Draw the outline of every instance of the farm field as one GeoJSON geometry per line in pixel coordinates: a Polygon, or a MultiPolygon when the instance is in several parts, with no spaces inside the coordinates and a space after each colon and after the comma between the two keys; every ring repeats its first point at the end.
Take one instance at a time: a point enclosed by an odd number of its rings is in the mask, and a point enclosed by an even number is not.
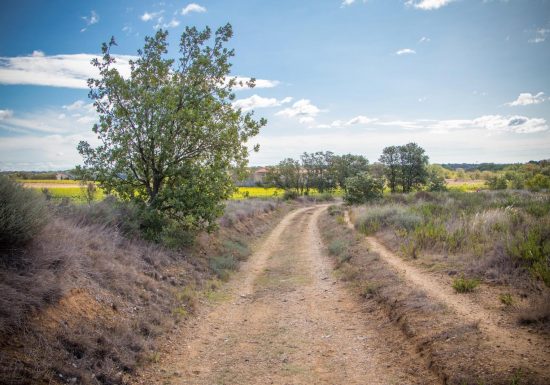
{"type": "MultiPolygon", "coordinates": [[[[77,202],[84,200],[84,195],[81,186],[78,181],[72,180],[20,180],[24,187],[36,189],[47,189],[53,199],[69,198],[77,202]]],[[[237,200],[251,198],[282,198],[284,193],[283,189],[271,187],[239,187],[230,199],[237,200]]],[[[105,195],[99,187],[96,197],[96,200],[104,199],[105,195]]],[[[319,195],[315,190],[310,195],[314,196],[319,195]]],[[[342,194],[336,190],[335,195],[342,194]]]]}

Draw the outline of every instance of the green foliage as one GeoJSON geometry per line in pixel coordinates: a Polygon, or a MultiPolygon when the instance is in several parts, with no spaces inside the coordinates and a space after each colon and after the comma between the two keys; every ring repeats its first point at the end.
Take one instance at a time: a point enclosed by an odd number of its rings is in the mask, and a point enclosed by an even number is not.
{"type": "Polygon", "coordinates": [[[341,156],[333,156],[331,167],[332,176],[340,188],[346,190],[346,179],[357,175],[361,173],[369,171],[369,161],[363,156],[350,154],[346,154],[341,156]]]}
{"type": "Polygon", "coordinates": [[[293,190],[285,190],[284,194],[283,195],[283,200],[294,200],[298,198],[299,196],[298,192],[297,192],[293,190]]]}
{"type": "Polygon", "coordinates": [[[303,192],[305,183],[302,176],[300,162],[291,158],[287,158],[279,162],[278,166],[269,168],[269,169],[265,177],[265,183],[285,190],[285,191],[293,190],[296,192],[303,192]]]}
{"type": "Polygon", "coordinates": [[[462,276],[453,280],[452,286],[458,294],[459,293],[467,293],[471,292],[478,286],[480,282],[478,279],[474,279],[466,278],[462,276]]]}
{"type": "Polygon", "coordinates": [[[519,234],[510,240],[508,247],[508,251],[510,255],[524,263],[535,277],[539,278],[548,286],[550,286],[550,229],[548,221],[542,221],[530,228],[526,230],[523,234],[519,234]]]}
{"type": "Polygon", "coordinates": [[[382,197],[383,193],[384,183],[382,180],[374,178],[366,172],[346,179],[345,186],[346,184],[345,193],[343,199],[348,204],[356,204],[365,203],[382,197]]]}
{"type": "Polygon", "coordinates": [[[442,167],[437,165],[429,165],[427,172],[427,190],[432,192],[436,192],[447,191],[447,184],[446,184],[444,171],[442,167]]]}
{"type": "Polygon", "coordinates": [[[499,297],[500,302],[506,306],[510,306],[514,304],[514,300],[511,294],[509,293],[502,293],[504,294],[500,294],[499,297]]]}
{"type": "Polygon", "coordinates": [[[212,271],[217,275],[219,279],[224,280],[228,280],[230,272],[236,270],[238,266],[237,260],[231,255],[222,255],[224,256],[219,256],[211,258],[209,262],[209,265],[212,271]]]}
{"type": "Polygon", "coordinates": [[[490,190],[503,190],[507,188],[507,180],[505,176],[503,175],[496,175],[489,178],[486,183],[490,190]]]}
{"type": "Polygon", "coordinates": [[[428,157],[425,153],[425,150],[415,143],[410,143],[400,146],[391,146],[384,148],[383,152],[380,158],[380,162],[385,165],[385,173],[391,193],[397,192],[398,186],[401,186],[403,192],[408,193],[426,183],[428,175],[427,171],[428,157]]]}
{"type": "Polygon", "coordinates": [[[535,175],[531,178],[526,181],[525,184],[528,189],[532,191],[539,191],[545,189],[550,189],[550,177],[539,173],[535,175]]]}
{"type": "Polygon", "coordinates": [[[0,249],[6,250],[15,247],[23,245],[34,237],[48,221],[48,213],[46,205],[43,198],[37,193],[29,189],[26,189],[17,183],[0,174],[0,249]]]}
{"type": "Polygon", "coordinates": [[[310,189],[315,189],[321,193],[334,190],[337,182],[332,173],[332,167],[334,155],[331,151],[327,151],[325,152],[320,152],[310,153],[304,152],[301,157],[302,167],[305,172],[305,185],[306,193],[308,193],[310,189]]]}
{"type": "MultiPolygon", "coordinates": [[[[164,220],[177,223],[184,230],[212,229],[223,210],[222,201],[230,197],[234,189],[229,169],[241,170],[246,164],[248,155],[246,142],[257,134],[266,121],[262,119],[255,121],[252,112],[246,113],[233,108],[235,78],[230,79],[230,61],[235,52],[225,46],[233,34],[230,24],[220,28],[213,35],[209,27],[203,30],[187,27],[180,38],[180,57],[178,63],[166,57],[168,32],[160,30],[152,37],[146,37],[144,49],[138,51],[138,58],[131,62],[131,76],[124,79],[113,65],[115,59],[109,52],[115,44],[114,39],[102,47],[103,57],[91,63],[100,71],[99,79],[89,79],[90,95],[99,114],[99,122],[93,129],[101,143],[96,149],[83,141],[77,148],[84,159],[85,168],[78,170],[82,176],[93,177],[107,193],[115,192],[120,198],[146,204],[150,211],[148,221],[155,226],[164,220]]],[[[160,232],[154,228],[150,238],[161,237],[160,232]]],[[[254,87],[254,79],[244,85],[254,87]]]]}

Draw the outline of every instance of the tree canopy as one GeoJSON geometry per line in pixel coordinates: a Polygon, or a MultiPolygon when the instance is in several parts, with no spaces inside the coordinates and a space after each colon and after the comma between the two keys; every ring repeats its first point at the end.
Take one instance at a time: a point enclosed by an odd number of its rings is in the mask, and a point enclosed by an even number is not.
{"type": "MultiPolygon", "coordinates": [[[[229,171],[242,169],[247,163],[249,151],[246,144],[266,123],[265,119],[254,120],[252,112],[244,113],[233,106],[234,95],[233,89],[237,84],[236,78],[230,78],[231,59],[235,51],[225,46],[232,36],[231,24],[227,24],[213,33],[207,26],[203,31],[189,26],[181,35],[178,61],[166,57],[168,50],[167,31],[160,30],[152,37],[146,37],[143,49],[138,51],[138,58],[130,62],[131,74],[125,79],[113,65],[115,58],[109,53],[116,44],[114,39],[102,46],[103,57],[92,62],[99,70],[100,78],[88,80],[89,94],[99,115],[99,123],[92,127],[101,144],[95,148],[86,142],[81,142],[77,148],[84,159],[84,166],[80,171],[98,181],[107,192],[114,192],[122,198],[140,202],[190,228],[210,227],[223,210],[222,201],[230,196],[234,188],[229,171]]],[[[245,83],[240,82],[239,86],[254,87],[254,78],[245,83]]]]}

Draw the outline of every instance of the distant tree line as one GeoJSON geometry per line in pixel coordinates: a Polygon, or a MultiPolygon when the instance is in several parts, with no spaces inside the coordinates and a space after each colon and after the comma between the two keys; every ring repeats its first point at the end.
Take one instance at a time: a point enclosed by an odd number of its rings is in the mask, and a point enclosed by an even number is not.
{"type": "Polygon", "coordinates": [[[264,180],[264,184],[280,188],[301,195],[308,195],[314,190],[320,193],[330,193],[337,189],[341,189],[344,193],[345,200],[351,203],[357,203],[379,197],[383,194],[386,185],[392,193],[401,192],[406,193],[420,189],[426,189],[434,191],[445,190],[445,177],[441,167],[435,168],[428,165],[428,158],[424,149],[414,143],[409,143],[405,145],[385,147],[378,163],[370,164],[366,157],[352,154],[336,155],[331,151],[309,153],[305,152],[298,159],[286,158],[277,165],[270,168],[264,180]]]}

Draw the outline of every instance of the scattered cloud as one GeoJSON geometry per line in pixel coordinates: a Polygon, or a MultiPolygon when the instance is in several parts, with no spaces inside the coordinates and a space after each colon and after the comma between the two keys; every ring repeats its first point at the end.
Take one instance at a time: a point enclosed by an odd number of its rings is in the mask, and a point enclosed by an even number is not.
{"type": "Polygon", "coordinates": [[[431,10],[438,9],[449,4],[450,3],[454,1],[455,0],[406,0],[405,4],[414,8],[424,10],[431,10]]]}
{"type": "Polygon", "coordinates": [[[418,102],[421,103],[425,102],[427,100],[427,96],[426,98],[425,96],[423,97],[418,98],[418,102]]]}
{"type": "Polygon", "coordinates": [[[341,128],[356,125],[369,125],[369,128],[374,129],[380,127],[403,130],[411,132],[428,131],[434,133],[439,133],[460,132],[474,130],[481,130],[487,132],[504,132],[520,134],[534,133],[548,130],[549,127],[545,119],[539,118],[530,118],[523,116],[516,115],[512,116],[492,115],[486,115],[472,119],[456,119],[438,120],[428,119],[406,120],[387,120],[375,118],[368,118],[364,116],[358,116],[347,121],[336,120],[329,124],[320,124],[315,126],[315,128],[341,128]]]}
{"type": "MultiPolygon", "coordinates": [[[[280,83],[279,81],[275,80],[259,79],[255,79],[255,87],[253,88],[273,88],[279,85],[280,83]]],[[[234,77],[237,82],[237,83],[234,87],[235,90],[249,89],[246,85],[246,83],[250,81],[250,79],[252,78],[238,75],[234,77]],[[242,87],[240,84],[238,84],[242,82],[243,83],[242,87]]]]}
{"type": "Polygon", "coordinates": [[[416,54],[416,51],[412,49],[406,48],[402,49],[401,49],[396,52],[397,55],[405,55],[416,54]]]}
{"type": "Polygon", "coordinates": [[[535,36],[528,40],[529,43],[541,43],[546,41],[546,39],[550,34],[550,29],[546,28],[539,28],[535,30],[535,36]]]}
{"type": "Polygon", "coordinates": [[[309,99],[302,99],[297,101],[290,107],[284,109],[276,113],[276,115],[283,116],[291,118],[297,118],[300,123],[308,124],[313,123],[314,119],[318,114],[321,110],[316,106],[311,103],[309,99]]]}
{"type": "Polygon", "coordinates": [[[0,120],[2,120],[10,118],[13,116],[13,112],[12,110],[4,109],[0,109],[0,120]]]}
{"type": "Polygon", "coordinates": [[[85,32],[89,26],[93,25],[98,23],[100,19],[98,14],[93,10],[92,9],[90,16],[85,16],[81,18],[86,22],[86,26],[79,31],[81,32],[85,32]]]}
{"type": "Polygon", "coordinates": [[[345,125],[349,126],[354,125],[366,125],[377,121],[379,119],[373,118],[369,118],[365,116],[360,115],[353,118],[346,122],[345,125]]]}
{"type": "Polygon", "coordinates": [[[356,1],[354,0],[343,0],[341,4],[341,8],[342,7],[348,6],[354,3],[356,1]]]}
{"type": "Polygon", "coordinates": [[[431,41],[432,40],[428,37],[424,37],[426,36],[422,37],[421,37],[418,42],[418,43],[422,44],[423,43],[427,43],[431,41]]]}
{"type": "Polygon", "coordinates": [[[71,104],[63,106],[60,108],[51,108],[35,111],[31,113],[17,114],[8,110],[0,120],[0,129],[11,132],[30,135],[49,134],[63,135],[79,133],[86,133],[91,132],[92,124],[98,121],[98,116],[93,104],[78,100],[71,104]]]}
{"type": "Polygon", "coordinates": [[[163,9],[162,11],[154,12],[148,13],[150,12],[146,12],[139,18],[143,21],[146,22],[160,18],[164,12],[163,9]]]}
{"type": "MultiPolygon", "coordinates": [[[[89,54],[71,54],[46,56],[42,51],[34,51],[32,55],[27,56],[9,57],[0,57],[0,84],[6,84],[35,85],[59,87],[87,89],[87,79],[98,76],[98,70],[90,64],[91,60],[98,56],[89,54]]],[[[124,55],[113,55],[116,60],[114,67],[118,69],[122,76],[127,77],[130,73],[129,60],[136,58],[134,56],[124,55]]]]}
{"type": "Polygon", "coordinates": [[[181,10],[181,14],[184,15],[186,15],[193,12],[199,13],[203,13],[207,11],[208,10],[204,7],[198,4],[194,3],[190,3],[181,10]]]}
{"type": "Polygon", "coordinates": [[[524,106],[528,105],[539,104],[549,99],[545,97],[543,92],[540,92],[536,94],[535,95],[530,93],[520,93],[520,94],[517,99],[511,102],[507,103],[506,104],[506,105],[511,106],[524,106]]]}
{"type": "Polygon", "coordinates": [[[292,97],[286,97],[283,99],[279,100],[275,98],[265,98],[257,95],[253,95],[248,98],[241,99],[237,100],[233,103],[234,107],[240,108],[244,111],[253,110],[251,109],[261,108],[276,107],[288,103],[292,102],[292,97]]]}

